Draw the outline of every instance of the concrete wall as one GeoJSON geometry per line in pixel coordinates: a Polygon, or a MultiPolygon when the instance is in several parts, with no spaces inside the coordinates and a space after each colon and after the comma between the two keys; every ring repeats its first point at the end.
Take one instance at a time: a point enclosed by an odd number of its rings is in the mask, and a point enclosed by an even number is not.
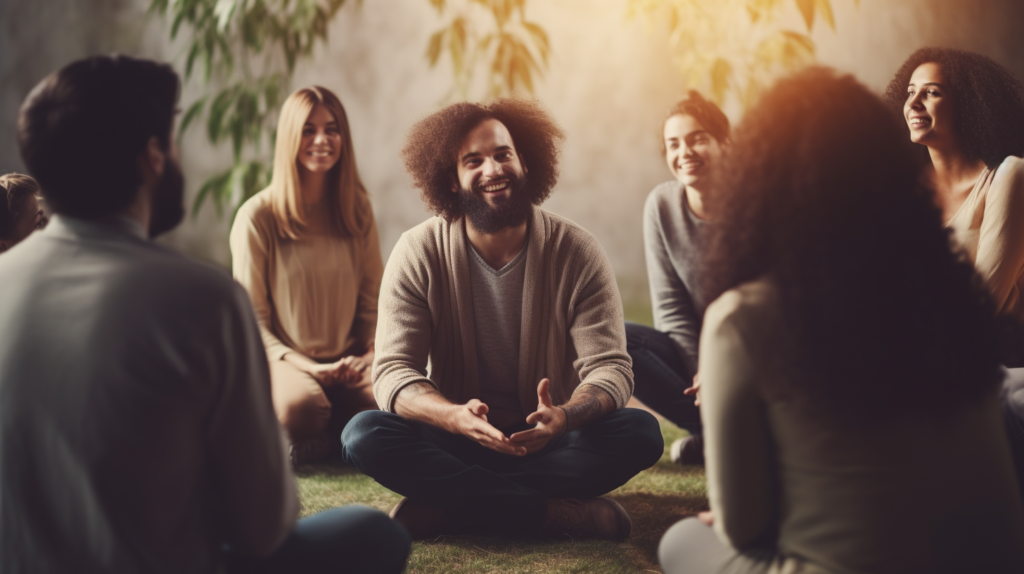
{"type": "MultiPolygon", "coordinates": [[[[639,216],[648,190],[670,176],[658,154],[658,135],[664,110],[682,94],[683,86],[673,69],[665,33],[626,18],[626,0],[530,0],[527,15],[550,31],[553,53],[549,72],[538,84],[537,97],[563,127],[568,137],[563,149],[561,180],[545,208],[573,219],[596,234],[613,260],[627,302],[647,299],[639,216]]],[[[451,87],[450,71],[445,64],[430,70],[423,55],[429,36],[442,23],[426,0],[365,0],[360,9],[347,5],[331,27],[331,41],[298,69],[293,87],[318,83],[338,92],[350,114],[359,167],[375,204],[385,258],[401,232],[428,216],[398,157],[410,124],[443,105],[451,87]]],[[[813,32],[821,62],[855,74],[870,87],[881,91],[901,62],[917,47],[930,44],[955,46],[986,53],[1024,78],[1024,2],[1017,0],[860,0],[832,0],[836,15],[836,32],[819,23],[813,32]]],[[[15,114],[24,95],[45,74],[74,59],[92,53],[115,51],[162,59],[178,58],[181,48],[168,44],[164,23],[145,19],[147,0],[0,0],[0,171],[22,170],[14,135],[15,114]]],[[[202,259],[228,264],[227,224],[208,209],[163,240],[202,259]]],[[[190,199],[205,178],[230,164],[228,149],[211,149],[200,129],[191,130],[180,144],[190,199]]],[[[791,6],[782,21],[797,30],[802,24],[791,6]]],[[[182,103],[193,101],[201,86],[187,86],[182,103]]]]}

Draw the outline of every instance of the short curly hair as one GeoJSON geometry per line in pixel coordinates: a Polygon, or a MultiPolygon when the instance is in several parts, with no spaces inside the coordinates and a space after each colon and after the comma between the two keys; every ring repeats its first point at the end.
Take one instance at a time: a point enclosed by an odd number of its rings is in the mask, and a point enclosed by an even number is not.
{"type": "MultiPolygon", "coordinates": [[[[927,63],[937,63],[947,80],[949,90],[955,97],[955,122],[954,127],[967,156],[973,159],[981,159],[988,167],[995,168],[1008,156],[1024,154],[1024,85],[1007,69],[986,56],[962,50],[939,47],[925,47],[917,50],[903,63],[885,90],[884,98],[890,107],[902,115],[907,96],[907,88],[913,72],[921,65],[927,63]]],[[[921,151],[926,155],[927,149],[921,144],[921,151]]],[[[909,127],[903,125],[909,139],[909,127]]]]}
{"type": "Polygon", "coordinates": [[[407,171],[412,175],[415,186],[421,190],[423,199],[434,213],[451,222],[463,216],[463,210],[458,194],[452,193],[453,182],[457,182],[457,154],[464,138],[471,130],[487,119],[497,119],[508,129],[517,152],[528,172],[524,192],[529,193],[532,205],[540,205],[548,196],[558,179],[558,142],[564,139],[564,133],[535,101],[503,98],[486,105],[473,103],[455,103],[416,123],[411,129],[402,153],[407,171]]]}

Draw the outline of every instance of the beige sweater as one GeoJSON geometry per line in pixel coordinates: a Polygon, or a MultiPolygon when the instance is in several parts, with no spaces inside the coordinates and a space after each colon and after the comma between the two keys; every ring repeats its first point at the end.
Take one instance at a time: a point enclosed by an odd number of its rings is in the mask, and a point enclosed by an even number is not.
{"type": "MultiPolygon", "coordinates": [[[[782,371],[776,360],[788,329],[772,284],[762,280],[726,292],[707,309],[700,343],[701,389],[708,490],[715,530],[723,542],[739,549],[774,539],[779,555],[771,572],[879,574],[984,572],[988,574],[1024,572],[1024,518],[997,396],[993,395],[976,405],[965,405],[956,415],[939,421],[910,416],[887,428],[843,428],[772,391],[782,371]]],[[[885,391],[865,381],[864,390],[884,400],[885,391]]]]}
{"type": "Polygon", "coordinates": [[[270,190],[263,190],[244,203],[237,213],[230,235],[233,276],[246,289],[251,298],[268,356],[272,360],[281,359],[287,352],[297,352],[319,361],[335,360],[352,347],[365,347],[374,341],[382,264],[376,224],[372,221],[366,238],[340,237],[333,232],[323,211],[313,213],[308,230],[299,241],[286,239],[279,234],[270,209],[270,190]]]}
{"type": "MultiPolygon", "coordinates": [[[[626,351],[622,306],[611,265],[595,237],[571,222],[535,208],[529,225],[523,298],[518,383],[523,416],[537,409],[536,386],[542,378],[549,377],[554,404],[564,404],[579,385],[593,385],[607,391],[619,408],[625,405],[632,393],[631,361],[626,351]]],[[[450,223],[437,216],[402,234],[387,264],[381,289],[376,354],[373,375],[375,396],[382,410],[393,412],[395,397],[404,386],[420,381],[431,383],[448,399],[459,404],[480,396],[478,365],[468,255],[469,246],[463,219],[450,223]]]]}
{"type": "Polygon", "coordinates": [[[946,225],[954,230],[955,239],[963,247],[991,292],[998,311],[1024,321],[1024,303],[1021,298],[1021,292],[1024,288],[1024,159],[1009,155],[996,170],[986,169],[960,208],[946,225]]]}

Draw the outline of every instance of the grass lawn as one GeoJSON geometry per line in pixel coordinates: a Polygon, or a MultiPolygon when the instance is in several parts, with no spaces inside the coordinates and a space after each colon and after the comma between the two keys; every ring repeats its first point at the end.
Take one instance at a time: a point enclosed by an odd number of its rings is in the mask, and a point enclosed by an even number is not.
{"type": "MultiPolygon", "coordinates": [[[[414,544],[406,572],[410,574],[485,573],[624,573],[659,572],[656,554],[658,542],[669,526],[678,520],[707,508],[704,469],[697,467],[678,467],[669,461],[668,448],[672,441],[686,433],[666,421],[661,421],[666,450],[658,463],[610,494],[629,512],[633,523],[632,536],[623,543],[572,540],[536,542],[511,541],[490,537],[458,536],[414,544]]],[[[382,487],[368,477],[339,463],[301,466],[296,470],[304,516],[341,505],[362,504],[388,512],[401,497],[382,487]]]]}

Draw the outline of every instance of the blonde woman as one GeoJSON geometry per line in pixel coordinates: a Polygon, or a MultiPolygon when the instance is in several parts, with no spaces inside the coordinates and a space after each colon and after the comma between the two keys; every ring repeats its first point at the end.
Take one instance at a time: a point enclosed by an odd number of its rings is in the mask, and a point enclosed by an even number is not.
{"type": "Polygon", "coordinates": [[[339,98],[329,90],[315,86],[297,90],[285,101],[279,118],[273,177],[269,187],[253,196],[240,207],[230,233],[234,277],[246,288],[252,300],[270,363],[273,402],[277,416],[293,442],[293,459],[296,463],[323,457],[338,449],[340,432],[348,418],[361,411],[376,408],[370,381],[382,264],[376,226],[367,193],[358,175],[347,116],[339,98]]]}

